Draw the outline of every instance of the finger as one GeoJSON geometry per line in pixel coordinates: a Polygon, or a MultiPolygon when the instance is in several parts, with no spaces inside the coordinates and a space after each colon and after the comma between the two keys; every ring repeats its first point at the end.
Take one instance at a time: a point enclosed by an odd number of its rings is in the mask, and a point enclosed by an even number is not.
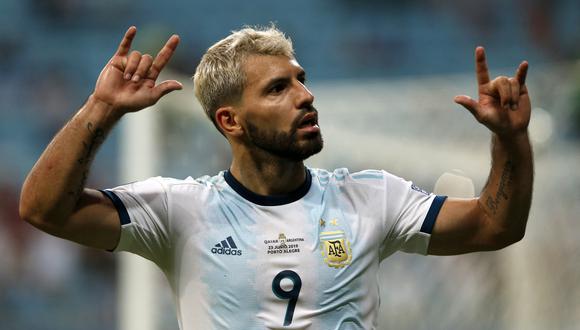
{"type": "Polygon", "coordinates": [[[137,30],[135,26],[130,26],[132,27],[129,27],[124,36],[120,44],[116,53],[116,55],[120,56],[124,56],[128,54],[130,50],[132,41],[134,38],[136,34],[137,30]]]}
{"type": "Polygon", "coordinates": [[[486,60],[485,52],[483,47],[480,46],[475,49],[476,70],[477,80],[479,86],[489,83],[490,80],[488,68],[486,60]]]}
{"type": "Polygon", "coordinates": [[[510,105],[512,110],[516,110],[518,108],[520,96],[520,85],[517,79],[515,78],[510,78],[509,80],[511,95],[511,105],[510,105]]]}
{"type": "Polygon", "coordinates": [[[153,60],[152,56],[148,54],[144,54],[141,58],[141,59],[136,70],[134,74],[133,73],[132,81],[137,82],[143,77],[146,77],[148,71],[152,64],[153,60]]]}
{"type": "Polygon", "coordinates": [[[155,99],[158,100],[165,95],[173,91],[177,90],[181,90],[184,86],[179,82],[175,80],[169,80],[161,83],[154,87],[153,91],[155,99]]]}
{"type": "Polygon", "coordinates": [[[479,117],[479,105],[477,101],[468,96],[464,95],[458,95],[460,96],[455,96],[454,101],[462,106],[472,113],[472,114],[477,120],[479,117]]]}
{"type": "Polygon", "coordinates": [[[138,51],[134,51],[129,54],[129,56],[125,67],[124,74],[124,78],[129,81],[135,72],[141,59],[141,53],[138,51]]]}
{"type": "Polygon", "coordinates": [[[523,61],[519,66],[516,72],[516,76],[515,76],[519,83],[521,87],[525,85],[526,78],[529,65],[527,61],[523,61]]]}
{"type": "Polygon", "coordinates": [[[180,39],[178,35],[172,35],[168,40],[164,46],[159,52],[155,58],[151,67],[149,71],[148,78],[155,80],[168,62],[172,56],[179,43],[180,39]]]}
{"type": "Polygon", "coordinates": [[[492,81],[492,91],[496,90],[499,95],[500,99],[500,104],[502,108],[507,109],[511,108],[512,98],[511,87],[509,81],[507,77],[498,77],[492,81]]]}

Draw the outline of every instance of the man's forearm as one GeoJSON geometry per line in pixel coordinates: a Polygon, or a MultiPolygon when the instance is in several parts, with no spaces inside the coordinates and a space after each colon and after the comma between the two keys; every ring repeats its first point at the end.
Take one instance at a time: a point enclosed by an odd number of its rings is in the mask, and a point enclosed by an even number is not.
{"type": "Polygon", "coordinates": [[[531,203],[534,171],[532,150],[527,133],[522,134],[512,138],[500,138],[495,134],[492,139],[492,167],[488,181],[482,192],[479,202],[487,216],[497,228],[499,233],[509,241],[516,241],[522,238],[524,234],[531,203]]]}
{"type": "Polygon", "coordinates": [[[21,217],[30,222],[46,221],[57,222],[65,220],[73,211],[84,188],[95,153],[104,140],[107,134],[117,121],[119,117],[109,105],[95,100],[91,95],[86,103],[77,113],[57,134],[45,150],[27,177],[22,189],[20,203],[20,209],[21,217]]]}

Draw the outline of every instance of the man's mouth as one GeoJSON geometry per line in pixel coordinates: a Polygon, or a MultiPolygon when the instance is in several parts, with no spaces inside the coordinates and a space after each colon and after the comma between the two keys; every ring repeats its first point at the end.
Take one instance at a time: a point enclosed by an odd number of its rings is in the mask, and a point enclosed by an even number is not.
{"type": "Polygon", "coordinates": [[[314,113],[307,113],[300,122],[298,127],[299,129],[306,128],[310,128],[314,127],[318,128],[318,119],[316,114],[314,113]]]}

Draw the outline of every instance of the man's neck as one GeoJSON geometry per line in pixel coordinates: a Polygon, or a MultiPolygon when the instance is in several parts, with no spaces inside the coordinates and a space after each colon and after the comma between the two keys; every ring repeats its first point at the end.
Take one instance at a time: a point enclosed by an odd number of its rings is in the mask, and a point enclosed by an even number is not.
{"type": "Polygon", "coordinates": [[[249,157],[234,157],[230,169],[231,174],[247,189],[259,195],[283,195],[294,191],[301,186],[306,178],[306,173],[303,161],[291,161],[279,159],[271,159],[268,161],[256,161],[256,159],[249,157]]]}

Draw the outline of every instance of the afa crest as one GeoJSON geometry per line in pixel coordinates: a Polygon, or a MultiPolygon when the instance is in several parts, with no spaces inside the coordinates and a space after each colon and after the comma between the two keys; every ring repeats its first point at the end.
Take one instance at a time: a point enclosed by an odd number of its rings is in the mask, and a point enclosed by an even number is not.
{"type": "Polygon", "coordinates": [[[345,266],[350,264],[352,259],[352,252],[350,244],[345,234],[342,230],[336,231],[322,232],[320,235],[320,244],[325,263],[330,267],[339,268],[345,267],[345,266]]]}

